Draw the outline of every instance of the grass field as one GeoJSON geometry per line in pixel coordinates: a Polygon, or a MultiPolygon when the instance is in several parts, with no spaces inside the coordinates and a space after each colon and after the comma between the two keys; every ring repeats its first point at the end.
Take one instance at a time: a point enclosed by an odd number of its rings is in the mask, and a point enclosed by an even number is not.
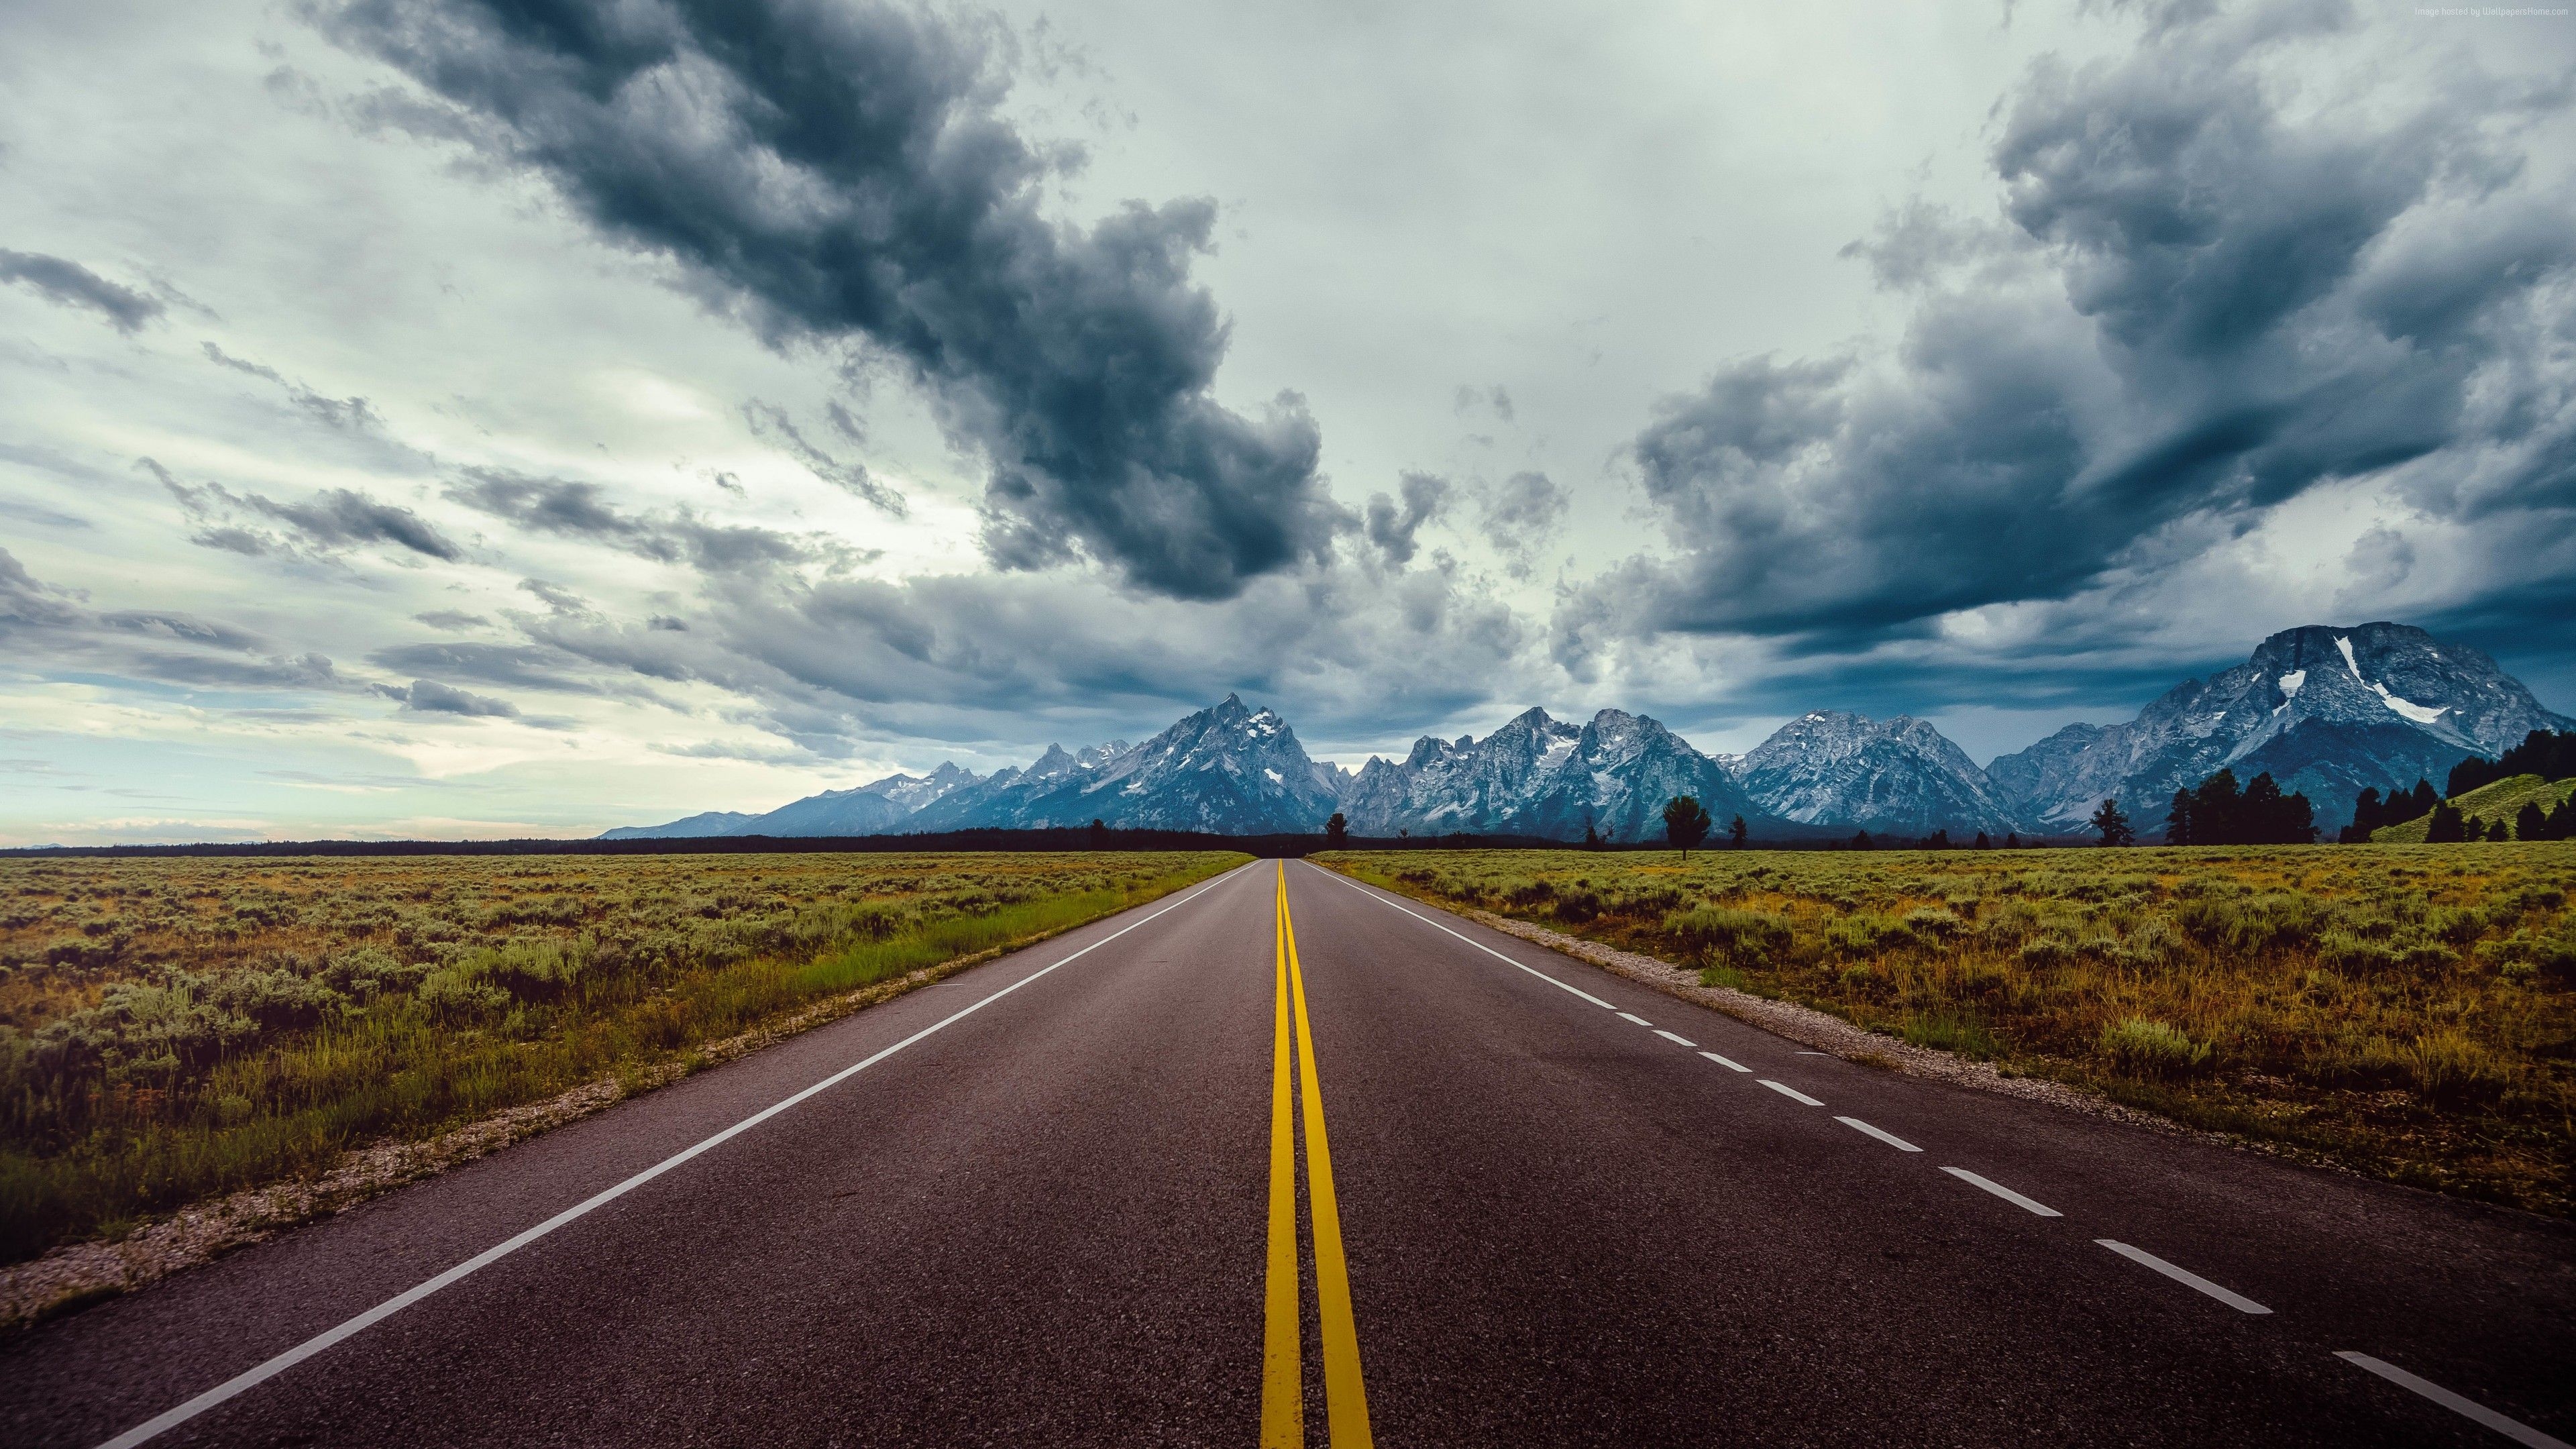
{"type": "Polygon", "coordinates": [[[2566,1216],[2576,1205],[2576,915],[2567,908],[2576,844],[1912,852],[1698,852],[1684,865],[1671,853],[1437,851],[1322,855],[1317,862],[1435,903],[1479,907],[1701,969],[1703,981],[1799,1002],[1904,1039],[2086,1087],[2186,1122],[2317,1155],[2378,1176],[2566,1216]]]}
{"type": "MultiPolygon", "coordinates": [[[[2576,777],[2549,783],[2535,773],[2507,778],[2467,792],[2450,802],[2465,818],[2487,828],[2500,820],[2510,825],[2525,803],[2536,803],[2546,813],[2576,793],[2576,777]]],[[[2372,831],[2373,844],[2423,844],[2431,822],[2428,815],[2372,831]]]]}
{"type": "Polygon", "coordinates": [[[1200,880],[1244,859],[1230,854],[794,855],[347,859],[25,859],[0,861],[0,1261],[16,1261],[72,1237],[119,1232],[147,1214],[320,1168],[351,1146],[392,1137],[412,1139],[581,1084],[672,1060],[825,997],[1080,924],[1200,880]]]}

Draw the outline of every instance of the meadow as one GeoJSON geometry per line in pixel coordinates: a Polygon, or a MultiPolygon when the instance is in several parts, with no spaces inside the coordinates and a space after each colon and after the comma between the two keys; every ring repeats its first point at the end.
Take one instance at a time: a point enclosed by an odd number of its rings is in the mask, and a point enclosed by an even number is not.
{"type": "Polygon", "coordinates": [[[351,1146],[414,1139],[590,1082],[636,1073],[851,990],[1036,939],[1171,892],[1244,860],[1230,853],[287,858],[24,858],[0,860],[0,1263],[21,1260],[69,1238],[124,1232],[151,1213],[324,1168],[351,1146]]]}
{"type": "Polygon", "coordinates": [[[1318,863],[1436,904],[1486,909],[1700,970],[1702,982],[1796,1002],[1898,1038],[2078,1086],[2185,1123],[2398,1181],[2567,1216],[2576,1206],[2576,917],[2567,908],[2576,844],[1827,852],[1823,851],[1585,852],[1434,851],[1319,855],[1318,863]]]}

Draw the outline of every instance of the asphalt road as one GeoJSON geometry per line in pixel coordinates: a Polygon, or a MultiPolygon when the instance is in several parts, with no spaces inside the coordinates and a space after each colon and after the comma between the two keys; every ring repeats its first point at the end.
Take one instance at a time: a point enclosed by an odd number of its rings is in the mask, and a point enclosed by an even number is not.
{"type": "Polygon", "coordinates": [[[1854,1066],[1305,864],[1265,862],[858,1015],[0,1346],[0,1439],[17,1446],[103,1444],[267,1364],[268,1375],[162,1429],[154,1445],[459,1443],[980,1445],[1307,1444],[2488,1444],[2576,1437],[2576,1231],[2548,1222],[1854,1066]],[[446,1275],[449,1280],[317,1348],[315,1340],[446,1275]]]}

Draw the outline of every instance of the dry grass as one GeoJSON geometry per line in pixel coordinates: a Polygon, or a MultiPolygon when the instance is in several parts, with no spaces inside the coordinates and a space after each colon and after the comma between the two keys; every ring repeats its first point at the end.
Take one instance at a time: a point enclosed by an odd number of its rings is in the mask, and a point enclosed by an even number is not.
{"type": "Polygon", "coordinates": [[[2576,844],[1908,852],[1705,852],[1683,865],[1666,853],[1436,851],[1326,855],[1318,862],[1433,902],[1485,908],[1699,969],[1704,981],[1796,1001],[1909,1041],[2082,1086],[2183,1121],[2323,1156],[2380,1176],[2562,1215],[2576,1206],[2576,917],[2567,908],[2576,844]]]}
{"type": "Polygon", "coordinates": [[[126,1232],[150,1213],[320,1170],[361,1142],[417,1139],[602,1078],[647,1076],[822,998],[1080,924],[1200,880],[1244,858],[1212,854],[805,855],[347,859],[29,859],[0,861],[0,1261],[16,1261],[72,1237],[126,1232]]]}

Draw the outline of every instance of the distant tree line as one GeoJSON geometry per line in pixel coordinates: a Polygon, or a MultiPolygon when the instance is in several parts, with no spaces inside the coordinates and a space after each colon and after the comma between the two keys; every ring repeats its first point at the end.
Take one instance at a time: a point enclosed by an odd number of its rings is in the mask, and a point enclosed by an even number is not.
{"type": "Polygon", "coordinates": [[[2303,793],[2285,793],[2267,770],[2241,788],[2232,770],[2221,768],[2194,789],[2179,789],[2173,794],[2166,822],[2166,842],[2175,845],[2227,845],[2302,844],[2314,842],[2317,832],[2312,804],[2303,793]]]}
{"type": "Polygon", "coordinates": [[[2442,792],[2420,778],[2413,790],[2391,790],[2384,798],[2376,788],[2365,788],[2356,797],[2353,823],[2338,835],[2341,843],[2368,843],[2377,830],[2427,817],[2426,844],[2513,840],[2532,841],[2576,839],[2576,796],[2544,811],[2537,801],[2527,801],[2511,819],[2482,820],[2468,816],[2449,801],[2498,782],[2529,775],[2552,783],[2576,777],[2576,732],[2533,731],[2495,760],[2473,755],[2451,768],[2442,792]]]}
{"type": "Polygon", "coordinates": [[[2338,836],[2340,843],[2367,843],[2375,830],[2421,818],[2433,813],[2443,800],[2428,780],[2420,779],[2412,791],[2392,790],[2383,801],[2377,788],[2365,788],[2356,798],[2354,820],[2338,836]]]}
{"type": "Polygon", "coordinates": [[[2549,783],[2576,776],[2576,732],[2531,731],[2522,743],[2508,749],[2494,761],[2475,756],[2463,760],[2450,771],[2444,792],[2445,798],[2454,798],[2493,783],[2523,775],[2536,775],[2549,783]]]}

